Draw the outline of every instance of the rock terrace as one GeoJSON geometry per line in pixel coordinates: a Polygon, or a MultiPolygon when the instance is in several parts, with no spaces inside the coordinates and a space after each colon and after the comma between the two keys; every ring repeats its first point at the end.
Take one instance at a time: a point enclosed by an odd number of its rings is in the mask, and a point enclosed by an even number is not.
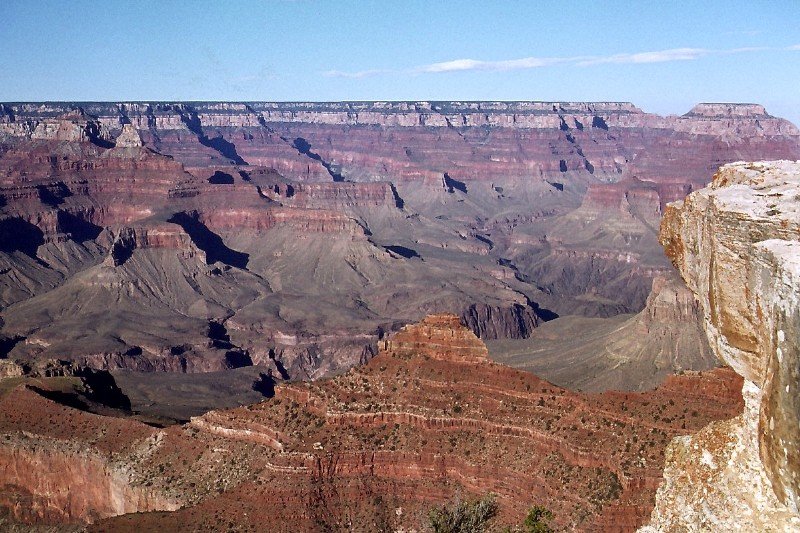
{"type": "MultiPolygon", "coordinates": [[[[44,478],[33,480],[25,473],[47,454],[54,461],[78,461],[70,450],[73,442],[88,450],[79,462],[91,461],[117,476],[127,492],[143,495],[132,511],[179,510],[120,516],[97,522],[93,530],[190,529],[232,524],[241,529],[258,529],[268,522],[275,531],[348,526],[357,531],[373,531],[378,517],[385,516],[394,527],[419,527],[429,506],[459,493],[481,495],[490,491],[498,494],[502,523],[519,523],[532,503],[544,504],[555,512],[559,526],[582,530],[608,529],[631,531],[648,517],[660,476],[665,446],[673,436],[694,431],[711,421],[734,416],[741,408],[740,381],[728,370],[672,377],[659,389],[646,393],[579,394],[560,389],[532,375],[487,361],[482,343],[453,316],[438,315],[400,331],[387,341],[387,348],[365,365],[330,380],[276,386],[274,398],[255,405],[207,413],[182,426],[159,430],[128,420],[93,415],[51,403],[29,387],[17,387],[0,399],[0,456],[9,467],[7,480],[18,488],[6,506],[13,510],[25,497],[44,503],[54,498],[44,478]],[[452,350],[444,339],[456,340],[452,350]],[[36,412],[36,424],[26,420],[36,412]]],[[[82,515],[77,507],[70,516],[14,515],[31,522],[92,521],[119,513],[108,508],[102,479],[87,474],[86,484],[97,483],[82,515]]]]}

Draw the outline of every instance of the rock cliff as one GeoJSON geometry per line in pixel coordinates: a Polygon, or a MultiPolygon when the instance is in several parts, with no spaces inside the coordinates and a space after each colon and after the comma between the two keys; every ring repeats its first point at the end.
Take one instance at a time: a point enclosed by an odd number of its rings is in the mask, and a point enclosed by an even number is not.
{"type": "Polygon", "coordinates": [[[669,205],[661,229],[661,239],[667,253],[699,300],[710,345],[718,357],[744,377],[745,413],[731,421],[714,423],[693,436],[676,439],[668,448],[664,483],[659,492],[650,528],[644,531],[660,530],[757,531],[786,531],[800,528],[800,430],[797,423],[800,413],[800,395],[797,391],[800,323],[800,162],[778,161],[724,165],[714,177],[710,187],[691,194],[681,203],[669,205]]]}
{"type": "Polygon", "coordinates": [[[52,402],[59,381],[7,382],[0,394],[0,504],[28,524],[91,523],[89,531],[232,529],[262,529],[266,523],[271,531],[421,529],[431,506],[458,495],[497,494],[500,511],[496,526],[519,524],[532,504],[543,505],[555,511],[557,527],[580,531],[632,531],[648,518],[663,467],[664,450],[671,437],[688,434],[714,420],[723,420],[741,411],[741,379],[728,369],[670,377],[659,389],[642,393],[581,394],[562,389],[532,375],[488,361],[484,344],[453,315],[434,315],[389,336],[374,359],[339,376],[307,383],[277,383],[276,376],[266,375],[261,383],[270,398],[256,404],[205,413],[184,424],[158,429],[128,419],[94,415],[52,402]],[[67,502],[64,482],[80,483],[83,491],[67,502]],[[71,461],[75,480],[60,470],[71,461]]]}
{"type": "Polygon", "coordinates": [[[800,158],[800,135],[793,125],[752,104],[701,104],[685,115],[664,117],[647,113],[626,102],[343,102],[335,103],[204,102],[2,103],[0,118],[0,336],[21,339],[7,350],[8,359],[71,358],[109,368],[220,370],[229,366],[224,351],[206,359],[207,321],[226,325],[231,343],[255,363],[279,362],[292,377],[313,378],[338,372],[372,356],[382,335],[431,313],[454,312],[482,339],[527,339],[546,319],[569,314],[604,318],[641,311],[654,280],[670,268],[656,239],[657,225],[665,204],[705,185],[713,167],[741,159],[800,158]]]}
{"type": "Polygon", "coordinates": [[[543,324],[527,339],[509,339],[488,342],[492,359],[533,373],[563,387],[593,392],[609,390],[647,390],[659,386],[668,376],[688,370],[708,370],[719,364],[709,347],[702,328],[699,307],[692,294],[676,276],[655,278],[645,308],[635,316],[624,315],[610,319],[603,319],[572,316],[561,317],[543,324]]]}

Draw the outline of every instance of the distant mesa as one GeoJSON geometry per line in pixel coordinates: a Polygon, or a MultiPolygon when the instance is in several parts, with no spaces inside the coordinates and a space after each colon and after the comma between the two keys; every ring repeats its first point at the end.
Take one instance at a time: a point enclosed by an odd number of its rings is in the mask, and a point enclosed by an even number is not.
{"type": "Polygon", "coordinates": [[[772,118],[767,112],[763,105],[742,103],[700,103],[695,106],[687,113],[683,116],[692,117],[725,118],[772,118]]]}

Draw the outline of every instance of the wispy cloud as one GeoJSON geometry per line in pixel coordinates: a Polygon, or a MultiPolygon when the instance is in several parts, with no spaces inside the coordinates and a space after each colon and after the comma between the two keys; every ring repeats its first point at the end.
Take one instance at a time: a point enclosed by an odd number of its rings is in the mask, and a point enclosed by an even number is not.
{"type": "MultiPolygon", "coordinates": [[[[375,69],[351,72],[338,70],[331,70],[321,73],[327,77],[352,78],[356,79],[388,74],[414,75],[474,71],[498,72],[541,68],[557,65],[569,65],[584,67],[606,64],[648,64],[681,61],[691,61],[714,55],[726,55],[779,49],[767,47],[748,47],[718,50],[686,47],[655,51],[617,54],[606,56],[542,57],[529,57],[506,60],[489,61],[466,58],[428,64],[406,69],[375,69]]],[[[785,50],[800,50],[800,44],[786,47],[785,50]]]]}
{"type": "Polygon", "coordinates": [[[435,73],[474,70],[491,71],[503,71],[538,68],[568,62],[573,58],[549,58],[527,57],[518,59],[497,61],[485,61],[470,59],[460,59],[420,66],[413,70],[417,72],[428,73],[435,73]]]}
{"type": "Polygon", "coordinates": [[[397,72],[389,69],[373,69],[369,70],[351,72],[336,70],[329,70],[322,73],[323,76],[328,77],[337,78],[335,77],[344,78],[359,79],[383,74],[387,74],[397,72]]]}
{"type": "Polygon", "coordinates": [[[695,60],[701,57],[709,55],[712,51],[707,49],[697,48],[678,48],[658,51],[644,52],[625,54],[619,54],[603,57],[597,57],[584,60],[577,62],[577,66],[587,66],[612,63],[623,64],[639,64],[695,60]]]}

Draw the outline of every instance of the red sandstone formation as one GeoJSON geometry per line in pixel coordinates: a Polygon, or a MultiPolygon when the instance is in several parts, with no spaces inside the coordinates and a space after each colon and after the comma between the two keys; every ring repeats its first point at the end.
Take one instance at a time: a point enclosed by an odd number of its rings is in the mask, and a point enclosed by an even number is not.
{"type": "Polygon", "coordinates": [[[454,315],[431,315],[424,318],[421,322],[404,328],[382,343],[382,350],[399,357],[423,357],[461,363],[471,362],[478,363],[488,363],[488,352],[486,348],[472,332],[462,327],[458,317],[454,315]]]}
{"type": "Polygon", "coordinates": [[[1,335],[21,339],[2,353],[18,361],[46,357],[76,358],[109,368],[220,370],[231,364],[226,352],[233,347],[254,362],[280,363],[294,377],[313,377],[338,372],[373,355],[383,333],[430,313],[453,311],[481,338],[526,338],[547,317],[572,314],[606,317],[642,309],[654,278],[670,268],[656,241],[655,229],[665,204],[703,185],[719,163],[746,158],[800,158],[797,128],[755,105],[701,104],[682,117],[652,116],[627,103],[459,102],[373,102],[369,103],[160,103],[4,104],[0,108],[0,278],[1,335]],[[230,347],[203,349],[208,321],[227,324],[230,347]],[[187,343],[199,351],[180,352],[187,343]]]}
{"type": "MultiPolygon", "coordinates": [[[[501,512],[497,524],[519,524],[530,506],[540,503],[555,512],[557,526],[575,530],[632,531],[644,522],[651,511],[664,460],[664,448],[673,436],[692,432],[712,420],[730,417],[741,411],[740,380],[728,369],[672,377],[655,392],[588,395],[569,392],[529,374],[487,361],[485,346],[452,315],[437,315],[404,329],[387,340],[381,353],[364,366],[331,380],[277,386],[274,398],[256,405],[208,413],[184,425],[157,430],[132,421],[89,414],[44,399],[42,389],[21,385],[0,397],[0,466],[3,470],[2,504],[18,520],[33,523],[97,522],[93,530],[194,530],[205,527],[293,531],[343,527],[357,531],[374,531],[383,519],[391,528],[420,528],[431,505],[456,495],[497,494],[501,512]],[[62,489],[69,483],[81,483],[85,490],[67,503],[62,489]],[[76,477],[67,479],[54,467],[69,464],[76,477]]],[[[46,388],[49,382],[40,380],[36,386],[46,388]]]]}

